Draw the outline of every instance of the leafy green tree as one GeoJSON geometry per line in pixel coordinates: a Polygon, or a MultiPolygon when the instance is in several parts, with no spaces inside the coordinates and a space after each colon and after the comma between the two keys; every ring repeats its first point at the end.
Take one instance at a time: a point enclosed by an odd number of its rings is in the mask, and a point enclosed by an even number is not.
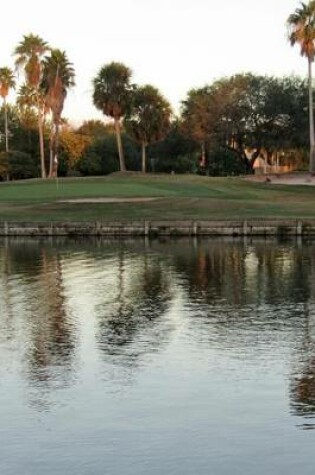
{"type": "Polygon", "coordinates": [[[133,92],[132,102],[132,106],[129,113],[125,118],[124,125],[128,134],[137,142],[141,144],[142,156],[142,172],[146,173],[147,163],[146,151],[148,144],[159,141],[166,136],[170,129],[171,107],[169,103],[156,88],[150,85],[146,85],[141,87],[136,87],[133,92]]]}
{"type": "Polygon", "coordinates": [[[304,136],[300,126],[305,124],[305,115],[303,109],[303,103],[305,95],[305,87],[304,82],[295,78],[278,78],[248,74],[242,74],[223,79],[213,84],[221,106],[221,110],[216,120],[216,134],[218,143],[236,153],[245,166],[249,166],[249,172],[253,167],[256,160],[262,153],[267,161],[277,152],[283,152],[299,146],[296,135],[304,136]]]}
{"type": "Polygon", "coordinates": [[[3,180],[14,179],[22,179],[31,178],[37,175],[37,165],[34,159],[30,154],[23,152],[10,150],[9,152],[0,152],[0,175],[3,180]]]}
{"type": "Polygon", "coordinates": [[[76,164],[80,159],[83,155],[86,149],[90,146],[92,142],[92,138],[89,136],[84,134],[80,134],[69,126],[64,126],[61,131],[60,136],[59,145],[60,143],[60,150],[59,157],[63,159],[59,161],[63,165],[62,167],[60,163],[58,171],[61,175],[61,171],[65,174],[75,174],[75,170],[76,164]]]}
{"type": "MultiPolygon", "coordinates": [[[[230,163],[230,157],[234,156],[240,163],[233,172],[243,169],[250,173],[258,157],[263,154],[269,161],[278,152],[287,151],[305,146],[305,134],[303,130],[307,116],[303,107],[305,96],[305,86],[304,81],[294,78],[277,78],[261,76],[256,76],[252,74],[241,74],[221,79],[206,87],[189,91],[187,100],[183,102],[181,119],[182,123],[182,132],[205,148],[204,154],[215,156],[216,164],[220,153],[226,164],[230,163]],[[229,150],[230,154],[223,153],[224,149],[229,150]]],[[[230,164],[228,168],[232,171],[230,164]]]]}
{"type": "Polygon", "coordinates": [[[46,98],[43,92],[38,93],[34,87],[25,83],[19,87],[16,103],[18,107],[18,113],[20,125],[23,129],[30,131],[35,129],[35,124],[36,122],[36,127],[39,132],[40,140],[39,158],[41,163],[43,158],[44,164],[42,167],[42,178],[46,177],[47,163],[46,159],[47,153],[46,140],[49,135],[49,130],[46,117],[49,111],[46,101],[46,98]]]}
{"type": "Polygon", "coordinates": [[[45,94],[47,104],[51,111],[52,115],[53,126],[50,145],[50,158],[49,177],[53,177],[57,175],[58,161],[59,131],[62,120],[61,118],[66,97],[69,89],[75,85],[74,79],[75,75],[72,63],[70,63],[65,52],[58,49],[52,49],[50,55],[45,57],[43,63],[43,74],[41,87],[45,94]]]}
{"type": "Polygon", "coordinates": [[[122,63],[116,62],[112,62],[102,67],[97,75],[93,80],[93,85],[94,89],[93,96],[93,102],[97,109],[101,110],[105,116],[111,117],[114,121],[117,143],[120,167],[120,171],[125,171],[126,169],[125,161],[121,137],[121,120],[127,113],[130,107],[131,93],[132,87],[130,83],[132,73],[130,69],[122,63]]]}
{"type": "Polygon", "coordinates": [[[7,104],[6,99],[9,93],[10,89],[14,89],[16,84],[15,80],[14,75],[11,69],[7,67],[2,67],[0,70],[0,95],[3,100],[4,117],[5,127],[5,136],[6,152],[10,151],[9,150],[9,140],[8,125],[8,121],[7,104]]]}
{"type": "Polygon", "coordinates": [[[206,159],[207,149],[212,146],[215,141],[216,125],[222,107],[222,103],[218,94],[216,94],[212,85],[207,85],[201,88],[195,88],[188,91],[186,99],[182,101],[181,114],[181,130],[184,135],[198,143],[201,151],[200,162],[199,160],[200,168],[204,168],[206,165],[206,159]]]}
{"type": "Polygon", "coordinates": [[[247,168],[243,162],[237,159],[235,151],[223,146],[218,145],[210,149],[207,158],[207,167],[203,172],[211,176],[224,176],[243,175],[247,173],[247,168]]]}
{"type": "Polygon", "coordinates": [[[97,140],[102,139],[113,133],[113,128],[111,124],[105,124],[100,120],[87,120],[89,121],[84,121],[82,125],[76,130],[77,133],[89,137],[92,141],[96,141],[97,140]]]}
{"type": "Polygon", "coordinates": [[[315,173],[315,148],[314,125],[313,97],[312,80],[312,63],[314,62],[315,52],[315,0],[311,0],[308,4],[301,3],[300,9],[299,7],[287,18],[288,33],[289,39],[292,46],[297,43],[300,47],[301,56],[306,56],[308,63],[308,76],[309,98],[309,117],[310,139],[310,156],[309,169],[311,173],[315,173]]]}
{"type": "Polygon", "coordinates": [[[170,131],[164,139],[158,142],[153,143],[148,146],[148,161],[149,169],[153,172],[172,173],[170,172],[181,173],[195,173],[198,169],[198,157],[200,148],[198,143],[189,137],[185,136],[183,133],[180,121],[176,119],[172,121],[170,131]]]}
{"type": "MultiPolygon", "coordinates": [[[[119,164],[117,160],[117,144],[115,134],[109,134],[104,138],[93,142],[83,153],[81,157],[77,162],[75,167],[77,171],[84,175],[90,176],[97,175],[105,175],[119,171],[119,164]]],[[[122,133],[122,140],[126,154],[126,163],[129,168],[133,170],[137,170],[139,165],[140,160],[138,148],[134,142],[124,133],[122,133]]]]}
{"type": "Polygon", "coordinates": [[[23,70],[25,74],[26,84],[28,88],[23,90],[28,93],[33,90],[35,104],[37,109],[38,126],[41,170],[41,174],[42,178],[46,178],[44,139],[44,121],[46,109],[45,98],[41,87],[43,68],[43,59],[45,55],[50,49],[47,43],[40,37],[36,35],[31,34],[23,36],[23,39],[14,50],[14,54],[16,57],[15,63],[16,67],[23,70]]]}

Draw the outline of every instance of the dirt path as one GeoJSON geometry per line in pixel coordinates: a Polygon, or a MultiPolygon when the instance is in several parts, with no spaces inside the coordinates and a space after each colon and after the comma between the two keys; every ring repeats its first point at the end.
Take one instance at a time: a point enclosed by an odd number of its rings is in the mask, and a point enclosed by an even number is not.
{"type": "Polygon", "coordinates": [[[255,182],[260,183],[267,183],[287,185],[300,185],[315,186],[315,176],[313,176],[308,173],[304,173],[299,173],[278,174],[262,175],[258,175],[250,176],[245,178],[246,180],[255,182]]]}

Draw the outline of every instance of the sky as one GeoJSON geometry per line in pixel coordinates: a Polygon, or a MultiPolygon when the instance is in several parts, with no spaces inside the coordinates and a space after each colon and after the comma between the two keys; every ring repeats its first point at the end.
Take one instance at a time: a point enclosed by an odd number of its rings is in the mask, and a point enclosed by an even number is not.
{"type": "Polygon", "coordinates": [[[52,46],[64,50],[74,66],[76,74],[76,87],[68,93],[63,115],[74,125],[79,125],[83,120],[102,119],[102,115],[92,104],[92,80],[103,65],[113,61],[122,62],[133,70],[133,82],[140,84],[151,84],[158,88],[170,102],[175,112],[179,111],[180,101],[184,99],[189,89],[203,86],[225,76],[246,72],[279,76],[295,74],[305,77],[307,72],[307,61],[300,56],[298,47],[292,48],[287,40],[286,19],[301,3],[295,0],[134,0],[88,0],[84,2],[69,0],[56,0],[50,2],[39,0],[13,0],[5,4],[1,23],[0,66],[14,66],[13,50],[26,34],[32,33],[40,36],[52,46]]]}

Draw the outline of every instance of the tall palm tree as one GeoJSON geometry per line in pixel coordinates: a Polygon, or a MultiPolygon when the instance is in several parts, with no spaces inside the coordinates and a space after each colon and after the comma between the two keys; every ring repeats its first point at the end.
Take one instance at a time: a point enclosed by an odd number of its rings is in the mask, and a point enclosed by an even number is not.
{"type": "Polygon", "coordinates": [[[170,128],[171,108],[168,102],[155,87],[148,85],[140,87],[136,87],[133,93],[132,103],[132,107],[124,122],[127,131],[137,142],[141,144],[142,152],[142,172],[146,173],[146,149],[148,144],[163,139],[168,132],[170,128]]]}
{"type": "Polygon", "coordinates": [[[132,72],[128,67],[121,63],[117,62],[113,62],[102,67],[97,75],[93,80],[94,91],[93,94],[93,101],[96,108],[102,111],[105,115],[114,119],[120,167],[121,172],[126,170],[126,169],[121,137],[121,120],[126,114],[130,106],[130,94],[132,87],[130,83],[132,72]]]}
{"type": "Polygon", "coordinates": [[[39,141],[41,168],[41,175],[44,179],[46,175],[44,145],[44,121],[45,111],[43,91],[41,90],[41,86],[43,67],[43,60],[44,56],[50,49],[47,43],[37,35],[30,34],[24,36],[23,39],[14,50],[14,54],[16,57],[15,64],[18,69],[22,69],[24,72],[27,86],[28,86],[34,90],[36,103],[38,121],[39,141]]]}
{"type": "Polygon", "coordinates": [[[312,63],[314,62],[315,52],[315,0],[311,0],[308,4],[301,2],[301,6],[287,18],[288,34],[291,45],[299,44],[301,55],[306,56],[308,63],[309,104],[309,116],[310,138],[310,156],[309,169],[311,174],[315,173],[315,149],[314,126],[313,96],[312,81],[312,63]]]}
{"type": "Polygon", "coordinates": [[[49,176],[53,177],[57,175],[58,161],[59,131],[62,120],[61,118],[65,100],[69,89],[75,85],[74,77],[75,77],[74,69],[67,57],[66,53],[58,49],[52,49],[50,55],[45,57],[43,64],[43,77],[41,85],[42,89],[45,93],[46,100],[47,104],[50,109],[52,114],[53,128],[51,136],[50,149],[50,161],[49,176]]]}
{"type": "Polygon", "coordinates": [[[7,102],[6,99],[11,89],[15,88],[15,84],[16,84],[13,72],[10,68],[6,67],[2,67],[0,70],[0,95],[3,100],[4,111],[5,133],[5,144],[6,151],[7,153],[9,150],[8,125],[7,102]]]}

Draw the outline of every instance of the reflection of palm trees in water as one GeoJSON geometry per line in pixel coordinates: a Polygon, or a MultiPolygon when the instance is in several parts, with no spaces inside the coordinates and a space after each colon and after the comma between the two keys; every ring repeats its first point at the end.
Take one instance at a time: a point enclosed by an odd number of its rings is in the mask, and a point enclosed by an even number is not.
{"type": "Polygon", "coordinates": [[[305,418],[305,422],[301,426],[305,429],[315,429],[315,304],[307,303],[305,307],[305,316],[304,337],[301,345],[297,350],[298,361],[294,362],[294,367],[291,378],[290,386],[291,406],[293,414],[305,418]]]}
{"type": "Polygon", "coordinates": [[[4,245],[1,251],[1,259],[2,267],[1,271],[3,290],[2,294],[3,296],[3,304],[4,306],[2,310],[1,321],[1,325],[0,340],[11,340],[14,336],[14,323],[13,325],[14,318],[12,308],[12,302],[10,284],[11,265],[10,264],[10,254],[8,251],[8,241],[9,240],[5,239],[4,245]]]}
{"type": "MultiPolygon", "coordinates": [[[[314,243],[298,248],[291,243],[278,246],[273,242],[261,241],[245,245],[243,241],[220,242],[211,240],[201,241],[195,249],[191,240],[165,245],[152,244],[151,251],[146,253],[140,245],[113,244],[115,250],[108,253],[109,245],[96,251],[93,244],[91,251],[91,270],[96,255],[102,279],[107,276],[108,280],[100,280],[98,274],[89,288],[91,309],[97,313],[97,347],[103,354],[103,370],[122,371],[121,376],[129,377],[133,370],[146,361],[146,356],[160,350],[170,339],[172,325],[166,316],[173,298],[173,288],[180,288],[180,293],[185,294],[189,312],[184,314],[191,341],[211,343],[227,351],[245,352],[247,347],[258,358],[257,345],[284,345],[299,361],[293,365],[290,387],[290,399],[293,412],[304,417],[315,417],[315,348],[312,324],[315,314],[311,303],[314,299],[312,284],[315,280],[315,264],[314,243]],[[93,294],[94,286],[104,286],[104,292],[93,294]],[[102,304],[96,304],[98,297],[102,304]]],[[[1,322],[7,333],[16,337],[15,325],[23,325],[23,336],[28,346],[24,365],[29,382],[39,399],[36,404],[45,402],[46,395],[53,388],[68,385],[74,372],[75,332],[65,301],[62,259],[55,249],[39,242],[16,244],[12,241],[1,251],[5,274],[2,278],[2,287],[7,299],[1,303],[11,310],[10,329],[2,315],[1,322]]],[[[88,276],[82,271],[82,279],[88,276]]]]}
{"type": "Polygon", "coordinates": [[[174,249],[174,257],[173,259],[177,274],[181,277],[181,282],[185,289],[191,302],[196,303],[212,303],[217,299],[226,296],[237,305],[241,298],[241,293],[242,279],[244,275],[244,260],[247,251],[242,240],[237,243],[213,240],[207,240],[199,243],[197,247],[193,247],[191,241],[186,241],[180,246],[174,249]]]}
{"type": "Polygon", "coordinates": [[[299,294],[307,282],[307,290],[302,297],[305,303],[303,314],[303,337],[297,345],[295,359],[292,372],[290,384],[290,399],[293,415],[302,416],[306,421],[300,426],[305,429],[315,429],[315,302],[315,290],[314,286],[315,278],[315,265],[314,244],[307,246],[305,245],[303,249],[296,253],[295,258],[296,269],[295,292],[299,294]]]}
{"type": "Polygon", "coordinates": [[[144,254],[140,257],[130,257],[126,258],[124,249],[120,248],[117,260],[117,288],[110,290],[111,295],[101,306],[98,310],[99,318],[99,325],[98,344],[104,354],[109,357],[111,363],[116,363],[126,368],[131,368],[137,365],[141,356],[158,350],[161,345],[168,339],[168,332],[165,327],[165,322],[162,318],[170,304],[171,296],[169,274],[161,262],[155,257],[144,254]]]}
{"type": "Polygon", "coordinates": [[[23,364],[27,366],[24,371],[36,394],[36,401],[32,401],[38,405],[45,404],[51,386],[55,387],[68,385],[73,371],[73,355],[75,343],[72,325],[65,308],[61,257],[52,249],[37,242],[12,240],[7,247],[1,248],[5,254],[6,272],[4,276],[4,285],[8,279],[9,291],[4,293],[7,297],[8,314],[12,316],[12,326],[19,327],[19,333],[16,328],[16,337],[23,338],[20,345],[26,348],[23,364]]]}
{"type": "Polygon", "coordinates": [[[63,385],[69,378],[69,373],[72,369],[72,359],[75,344],[72,331],[73,329],[65,308],[62,267],[61,260],[59,254],[50,255],[44,247],[41,253],[41,265],[40,269],[41,293],[40,312],[37,310],[33,315],[34,321],[32,325],[32,347],[29,354],[30,377],[38,381],[48,381],[51,379],[61,379],[63,385]]]}

